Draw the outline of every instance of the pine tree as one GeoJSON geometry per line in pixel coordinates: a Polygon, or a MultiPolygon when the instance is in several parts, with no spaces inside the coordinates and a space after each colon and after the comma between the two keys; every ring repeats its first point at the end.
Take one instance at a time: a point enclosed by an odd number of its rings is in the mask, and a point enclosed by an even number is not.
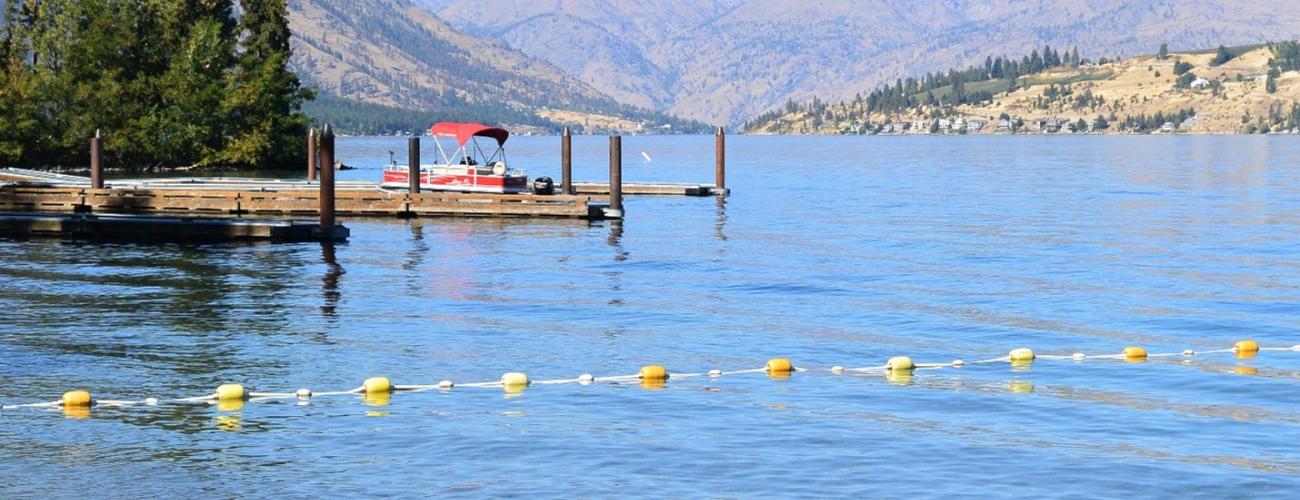
{"type": "Polygon", "coordinates": [[[1232,55],[1224,45],[1220,45],[1217,50],[1215,58],[1210,62],[1211,66],[1218,66],[1223,64],[1232,59],[1232,55]]]}
{"type": "Polygon", "coordinates": [[[1164,60],[1168,58],[1168,47],[1167,43],[1162,43],[1159,49],[1157,56],[1157,60],[1164,60]]]}
{"type": "Polygon", "coordinates": [[[222,155],[225,162],[240,165],[258,165],[268,162],[275,165],[288,165],[300,159],[305,153],[300,146],[300,138],[306,131],[307,119],[300,111],[302,102],[313,97],[310,91],[301,87],[298,77],[286,68],[291,54],[286,0],[245,0],[241,2],[244,11],[238,26],[242,39],[242,50],[235,71],[228,79],[224,108],[233,120],[232,138],[222,155]]]}

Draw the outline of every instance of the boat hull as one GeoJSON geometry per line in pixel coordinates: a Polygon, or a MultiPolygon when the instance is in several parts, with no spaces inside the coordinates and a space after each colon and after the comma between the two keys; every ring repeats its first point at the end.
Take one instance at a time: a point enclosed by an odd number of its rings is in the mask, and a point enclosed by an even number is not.
{"type": "MultiPolygon", "coordinates": [[[[449,174],[422,172],[420,182],[420,190],[430,190],[460,192],[512,194],[528,193],[527,177],[520,175],[495,175],[449,174]]],[[[387,170],[384,174],[384,178],[381,187],[392,189],[403,189],[409,187],[409,180],[407,172],[403,170],[387,170]]]]}

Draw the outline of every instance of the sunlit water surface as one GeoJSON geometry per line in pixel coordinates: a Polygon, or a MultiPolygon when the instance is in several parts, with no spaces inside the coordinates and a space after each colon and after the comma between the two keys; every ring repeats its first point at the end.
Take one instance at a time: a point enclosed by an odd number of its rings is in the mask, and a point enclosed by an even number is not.
{"type": "MultiPolygon", "coordinates": [[[[66,389],[84,387],[109,400],[202,395],[225,381],[273,391],[350,389],[371,375],[388,375],[398,383],[487,382],[516,369],[539,379],[635,373],[642,364],[660,363],[677,372],[754,368],[779,355],[815,370],[777,381],[760,374],[674,380],[661,390],[626,384],[535,386],[519,395],[473,388],[397,395],[387,402],[341,397],[251,403],[233,411],[201,404],[95,410],[87,419],[48,410],[7,410],[0,414],[0,490],[4,495],[215,496],[425,495],[777,497],[949,495],[1102,496],[1284,496],[1300,485],[1300,352],[1267,352],[1249,360],[1223,355],[1152,360],[1146,363],[1040,361],[1025,369],[996,364],[915,373],[911,378],[828,374],[830,365],[873,366],[901,353],[926,362],[998,357],[1021,345],[1046,354],[1114,353],[1131,344],[1159,353],[1223,348],[1244,337],[1275,347],[1300,344],[1300,141],[1285,137],[729,138],[730,198],[629,197],[626,222],[430,219],[410,221],[346,219],[353,238],[345,244],[146,244],[0,239],[0,401],[9,404],[53,400],[66,389]]],[[[712,137],[627,137],[625,179],[712,182],[712,137]]],[[[405,151],[403,139],[342,138],[338,155],[360,170],[341,173],[342,179],[376,179],[391,150],[405,151]]],[[[558,179],[558,138],[513,138],[510,164],[558,179]]],[[[580,136],[575,142],[578,179],[600,180],[606,175],[606,139],[580,136]]]]}

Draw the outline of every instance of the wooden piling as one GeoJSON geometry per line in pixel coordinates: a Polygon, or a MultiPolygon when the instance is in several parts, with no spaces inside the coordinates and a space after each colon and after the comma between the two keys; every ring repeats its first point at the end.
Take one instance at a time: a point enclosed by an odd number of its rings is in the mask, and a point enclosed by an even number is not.
{"type": "Polygon", "coordinates": [[[725,132],[723,127],[718,127],[715,138],[715,185],[718,196],[727,194],[725,182],[725,132]]]}
{"type": "Polygon", "coordinates": [[[614,213],[611,215],[621,218],[623,213],[622,192],[622,182],[621,177],[622,159],[621,136],[611,136],[610,139],[609,165],[610,169],[610,211],[614,213]]]}
{"type": "Polygon", "coordinates": [[[420,183],[422,179],[420,164],[420,137],[411,137],[408,141],[408,172],[409,192],[412,194],[420,194],[420,183]]]}
{"type": "Polygon", "coordinates": [[[90,169],[91,187],[94,189],[103,189],[104,185],[103,172],[103,141],[101,133],[98,129],[95,135],[90,142],[90,169]]]}
{"type": "Polygon", "coordinates": [[[335,174],[334,166],[335,162],[335,137],[331,126],[326,124],[320,138],[320,154],[319,158],[323,168],[320,172],[319,218],[321,231],[332,232],[335,226],[335,184],[334,180],[335,174]]]}
{"type": "Polygon", "coordinates": [[[317,177],[318,163],[318,138],[316,129],[312,128],[309,132],[307,142],[307,175],[308,181],[316,181],[317,177]]]}
{"type": "Polygon", "coordinates": [[[571,132],[569,127],[565,127],[561,137],[562,170],[561,174],[562,194],[571,195],[576,194],[576,188],[574,185],[572,175],[572,139],[571,132]]]}

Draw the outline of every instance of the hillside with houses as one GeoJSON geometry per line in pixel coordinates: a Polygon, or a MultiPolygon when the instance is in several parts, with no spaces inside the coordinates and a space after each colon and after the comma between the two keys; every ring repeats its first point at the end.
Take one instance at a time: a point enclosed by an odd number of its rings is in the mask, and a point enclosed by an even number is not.
{"type": "Polygon", "coordinates": [[[1012,58],[988,59],[984,65],[903,80],[841,103],[822,102],[788,103],[783,107],[755,118],[744,126],[747,133],[764,134],[1057,134],[1080,133],[1191,133],[1195,134],[1300,133],[1300,48],[1293,42],[1172,53],[1164,46],[1154,55],[1115,60],[1081,58],[1076,51],[1061,55],[1048,48],[1019,60],[1012,58]]]}

